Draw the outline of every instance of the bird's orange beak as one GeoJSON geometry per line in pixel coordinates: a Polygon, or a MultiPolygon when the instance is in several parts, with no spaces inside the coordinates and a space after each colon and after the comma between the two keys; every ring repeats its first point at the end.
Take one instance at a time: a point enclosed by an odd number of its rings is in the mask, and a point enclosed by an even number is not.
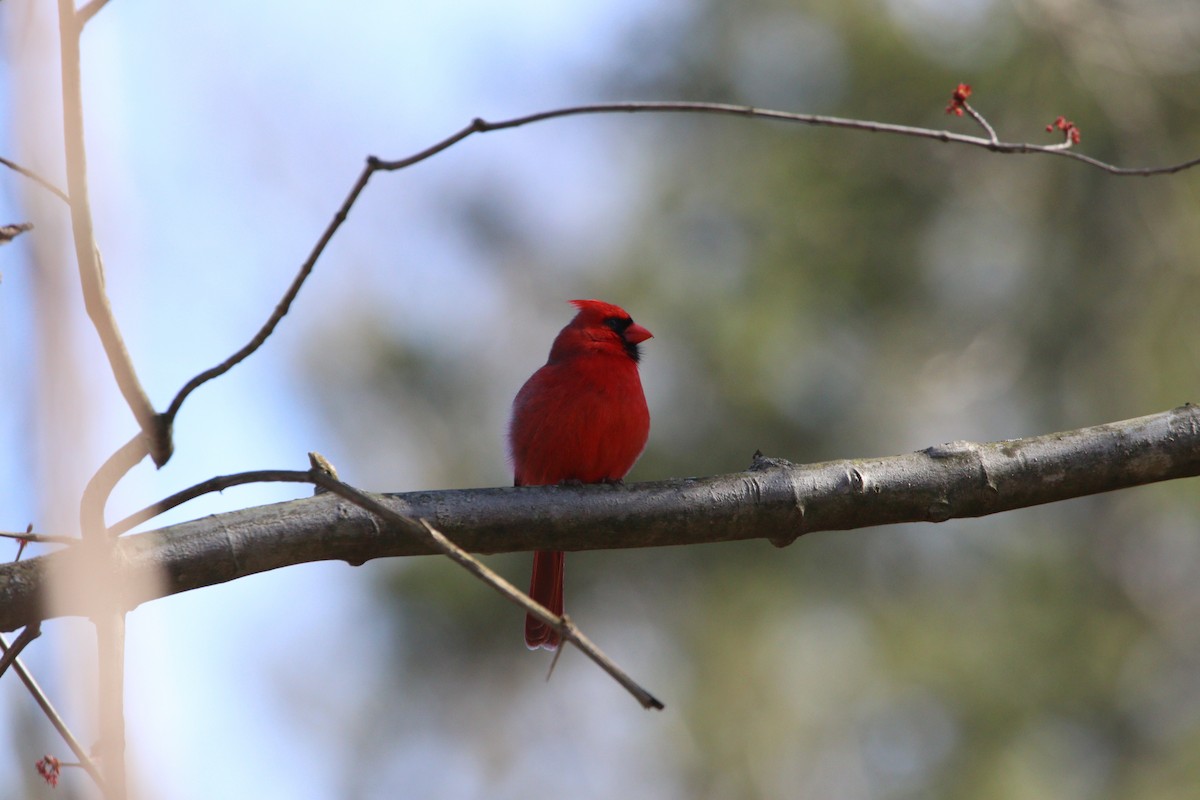
{"type": "Polygon", "coordinates": [[[623,333],[624,339],[631,344],[637,344],[646,340],[652,338],[653,334],[647,329],[636,323],[632,323],[627,327],[623,333]]]}

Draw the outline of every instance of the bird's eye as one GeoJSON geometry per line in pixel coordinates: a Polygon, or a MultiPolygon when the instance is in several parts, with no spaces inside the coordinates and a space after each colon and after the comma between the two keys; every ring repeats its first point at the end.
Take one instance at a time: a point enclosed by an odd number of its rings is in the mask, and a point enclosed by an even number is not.
{"type": "Polygon", "coordinates": [[[604,324],[619,334],[623,334],[628,327],[632,324],[632,319],[629,317],[620,318],[616,317],[610,317],[604,320],[604,324]]]}

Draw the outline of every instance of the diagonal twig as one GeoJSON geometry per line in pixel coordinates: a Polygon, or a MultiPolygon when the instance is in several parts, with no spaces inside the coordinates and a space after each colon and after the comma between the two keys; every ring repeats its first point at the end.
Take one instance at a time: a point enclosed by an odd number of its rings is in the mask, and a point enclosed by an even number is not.
{"type": "Polygon", "coordinates": [[[393,524],[431,540],[435,548],[497,591],[502,596],[551,626],[564,638],[572,643],[635,697],[643,708],[661,710],[665,705],[634,681],[586,637],[569,619],[555,615],[445,537],[424,519],[414,520],[402,515],[365,493],[317,469],[309,472],[313,482],[393,524]]]}
{"type": "Polygon", "coordinates": [[[40,621],[36,621],[25,627],[15,640],[4,651],[0,659],[0,678],[4,674],[26,647],[41,634],[40,621]]]}
{"type": "MultiPolygon", "coordinates": [[[[419,519],[420,523],[446,555],[492,587],[505,598],[556,630],[562,639],[576,645],[581,651],[629,692],[646,709],[663,710],[664,704],[638,684],[606,655],[564,614],[561,618],[541,605],[449,540],[424,519],[419,519]]],[[[379,506],[381,510],[396,514],[385,506],[379,506]]],[[[342,495],[357,504],[358,500],[342,495]]],[[[555,662],[561,653],[561,649],[555,656],[555,662]]],[[[369,509],[378,514],[379,510],[369,509]]]]}
{"type": "Polygon", "coordinates": [[[117,535],[167,510],[204,494],[238,485],[260,482],[294,482],[314,484],[320,488],[340,496],[361,508],[404,530],[446,556],[486,583],[507,599],[555,628],[564,639],[573,643],[584,653],[628,691],[646,708],[663,709],[662,703],[638,684],[610,659],[565,616],[561,618],[550,612],[447,538],[424,519],[413,519],[397,512],[365,493],[337,479],[331,469],[309,454],[314,467],[306,471],[278,470],[260,470],[213,478],[190,487],[135,513],[115,524],[109,530],[110,535],[117,535]]]}
{"type": "Polygon", "coordinates": [[[255,352],[269,337],[286,314],[328,243],[346,218],[351,208],[365,187],[375,169],[370,163],[363,169],[350,192],[318,240],[306,261],[301,266],[289,287],[265,323],[246,345],[218,364],[196,375],[179,390],[163,416],[166,425],[171,425],[187,397],[197,388],[207,382],[222,375],[255,352]]]}
{"type": "Polygon", "coordinates": [[[51,182],[34,171],[21,166],[12,160],[0,156],[0,164],[32,180],[48,191],[55,195],[64,202],[70,204],[70,198],[66,193],[51,182]]]}
{"type": "Polygon", "coordinates": [[[110,536],[118,536],[130,530],[134,527],[169,510],[206,494],[241,485],[265,482],[281,482],[312,483],[311,475],[307,472],[284,470],[258,470],[222,476],[216,476],[175,493],[122,519],[108,528],[110,536]]]}
{"type": "MultiPolygon", "coordinates": [[[[84,747],[73,734],[36,680],[25,667],[19,657],[14,657],[12,667],[48,719],[78,760],[80,765],[90,776],[105,797],[111,797],[108,787],[99,770],[84,747]]],[[[4,637],[0,634],[0,651],[9,652],[10,646],[4,637]]]]}

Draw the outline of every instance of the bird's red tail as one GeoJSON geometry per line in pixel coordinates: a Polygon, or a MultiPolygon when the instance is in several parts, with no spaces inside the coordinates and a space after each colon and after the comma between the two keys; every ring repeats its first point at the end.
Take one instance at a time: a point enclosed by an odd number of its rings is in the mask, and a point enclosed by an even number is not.
{"type": "MultiPolygon", "coordinates": [[[[563,612],[563,584],[565,553],[561,551],[535,551],[530,590],[529,594],[532,599],[546,607],[553,613],[561,616],[563,612]]],[[[551,650],[555,650],[560,640],[559,634],[553,629],[531,615],[527,615],[525,626],[525,642],[530,649],[541,647],[551,650]]]]}

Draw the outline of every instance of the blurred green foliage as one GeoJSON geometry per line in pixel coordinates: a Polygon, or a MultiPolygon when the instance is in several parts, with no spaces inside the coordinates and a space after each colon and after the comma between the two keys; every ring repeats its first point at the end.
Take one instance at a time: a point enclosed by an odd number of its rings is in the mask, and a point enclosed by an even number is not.
{"type": "MultiPolygon", "coordinates": [[[[407,449],[425,486],[496,483],[508,398],[542,359],[574,296],[597,296],[620,303],[655,333],[643,366],[653,420],[650,446],[629,480],[742,470],[755,449],[797,461],[889,454],[950,440],[1018,437],[1151,413],[1197,398],[1200,284],[1197,172],[1150,179],[1114,177],[1060,158],[999,155],[926,141],[717,118],[674,116],[604,128],[622,145],[609,169],[629,182],[627,226],[611,231],[611,252],[578,255],[569,269],[541,254],[565,248],[530,218],[474,198],[460,209],[464,234],[498,281],[506,326],[480,325],[480,345],[449,348],[371,316],[339,333],[366,353],[356,363],[314,361],[322,402],[360,450],[407,449]]],[[[600,796],[613,785],[634,796],[714,797],[1187,798],[1200,783],[1200,553],[1196,483],[1187,481],[971,521],[805,537],[784,551],[762,543],[570,556],[567,606],[584,629],[668,704],[667,719],[644,715],[569,652],[551,683],[541,683],[545,660],[522,651],[519,615],[446,563],[398,563],[380,572],[380,607],[391,609],[396,683],[374,689],[367,719],[421,713],[389,733],[413,741],[430,734],[488,775],[496,796],[600,796]],[[545,773],[545,783],[507,783],[520,766],[545,773]]],[[[1200,137],[1200,5],[1168,2],[792,2],[696,3],[630,29],[625,58],[580,82],[615,98],[710,99],[975,132],[971,120],[942,114],[957,82],[975,86],[971,101],[1007,140],[1055,142],[1043,127],[1061,113],[1080,124],[1084,152],[1123,165],[1159,165],[1193,156],[1200,137]]],[[[525,556],[495,560],[518,584],[527,581],[525,556]]]]}

